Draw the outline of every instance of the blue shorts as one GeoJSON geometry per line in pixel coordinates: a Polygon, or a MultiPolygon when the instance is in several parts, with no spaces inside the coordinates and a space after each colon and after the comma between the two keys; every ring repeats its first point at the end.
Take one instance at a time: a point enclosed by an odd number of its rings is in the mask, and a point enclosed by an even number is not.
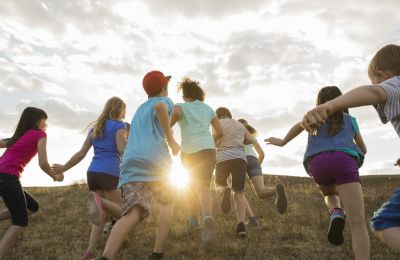
{"type": "Polygon", "coordinates": [[[373,230],[378,231],[394,227],[400,227],[400,189],[397,189],[392,197],[388,201],[384,203],[378,211],[376,211],[370,221],[370,225],[373,230]]]}
{"type": "Polygon", "coordinates": [[[262,175],[262,169],[259,162],[258,158],[257,158],[253,156],[247,156],[247,174],[249,178],[262,175]]]}

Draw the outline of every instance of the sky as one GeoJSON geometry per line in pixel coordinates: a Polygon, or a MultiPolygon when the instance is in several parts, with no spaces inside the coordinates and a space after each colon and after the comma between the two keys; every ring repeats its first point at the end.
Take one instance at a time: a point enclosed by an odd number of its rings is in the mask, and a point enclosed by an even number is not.
{"type": "MultiPolygon", "coordinates": [[[[169,87],[170,97],[176,102],[182,102],[181,94],[176,91],[178,83],[184,75],[199,81],[206,93],[206,103],[215,109],[221,106],[229,107],[235,119],[244,118],[259,131],[258,139],[267,154],[262,166],[264,173],[307,176],[301,164],[308,136],[304,133],[283,148],[263,144],[263,139],[271,136],[283,137],[292,125],[300,121],[305,112],[314,106],[319,89],[328,85],[337,85],[344,92],[361,85],[369,84],[367,66],[374,53],[386,44],[399,44],[400,30],[397,0],[383,0],[378,3],[374,0],[334,1],[306,0],[218,0],[161,0],[133,1],[105,0],[101,1],[65,0],[40,1],[34,0],[0,1],[0,138],[11,137],[22,110],[27,106],[37,106],[48,112],[48,155],[50,163],[64,163],[81,147],[87,133],[85,127],[99,115],[107,99],[113,96],[121,97],[127,104],[126,121],[130,122],[138,106],[147,99],[141,85],[142,78],[148,71],[156,69],[172,76],[169,87]]],[[[361,174],[394,174],[400,171],[392,165],[397,159],[400,141],[391,125],[382,125],[372,106],[349,110],[357,119],[368,150],[361,174]]],[[[91,150],[84,160],[65,174],[65,183],[56,184],[38,168],[37,157],[26,167],[21,180],[24,186],[46,186],[70,184],[85,179],[87,168],[93,155],[91,150]]],[[[174,128],[176,139],[180,139],[178,128],[174,128]]]]}

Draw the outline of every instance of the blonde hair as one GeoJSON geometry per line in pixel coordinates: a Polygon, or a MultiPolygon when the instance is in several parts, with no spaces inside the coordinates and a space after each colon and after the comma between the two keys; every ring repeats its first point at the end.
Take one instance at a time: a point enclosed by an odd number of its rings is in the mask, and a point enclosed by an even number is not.
{"type": "Polygon", "coordinates": [[[380,77],[379,71],[384,71],[392,73],[394,75],[400,75],[400,46],[398,45],[391,44],[383,47],[375,54],[370,63],[368,69],[368,74],[370,79],[372,80],[380,77]]]}
{"type": "Polygon", "coordinates": [[[88,126],[88,128],[90,128],[92,132],[92,138],[94,138],[99,137],[103,135],[104,127],[106,120],[119,120],[121,115],[122,111],[126,109],[126,105],[123,100],[117,97],[113,97],[108,100],[107,101],[103,109],[103,110],[97,119],[88,126]]]}

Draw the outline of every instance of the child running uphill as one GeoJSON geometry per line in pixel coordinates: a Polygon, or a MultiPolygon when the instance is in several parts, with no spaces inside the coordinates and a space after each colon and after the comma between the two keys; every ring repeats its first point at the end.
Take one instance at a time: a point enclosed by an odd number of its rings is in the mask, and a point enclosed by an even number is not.
{"type": "Polygon", "coordinates": [[[172,161],[169,153],[168,145],[172,150],[173,155],[177,155],[180,149],[173,136],[169,123],[169,116],[173,109],[173,102],[168,97],[168,84],[170,77],[166,77],[161,71],[151,71],[144,76],[142,85],[148,96],[148,100],[139,106],[132,120],[130,134],[122,162],[119,186],[122,190],[123,203],[122,218],[113,226],[101,259],[109,259],[113,260],[131,230],[140,222],[149,215],[151,199],[156,199],[161,205],[155,246],[149,259],[161,259],[163,255],[163,245],[166,240],[173,215],[173,209],[172,205],[174,194],[168,180],[172,161]]]}
{"type": "MultiPolygon", "coordinates": [[[[374,105],[383,124],[390,121],[400,138],[400,46],[391,44],[383,47],[375,54],[370,63],[368,69],[368,74],[372,84],[356,88],[341,96],[317,107],[307,112],[302,121],[302,126],[309,132],[314,130],[318,125],[323,123],[332,114],[345,108],[374,105]]],[[[400,251],[400,188],[375,214],[371,221],[371,226],[377,236],[383,241],[395,250],[400,251]]],[[[400,166],[400,159],[394,164],[400,166]]]]}
{"type": "Polygon", "coordinates": [[[63,174],[55,174],[48,162],[46,146],[47,138],[45,130],[47,126],[46,122],[47,118],[46,112],[38,108],[32,107],[26,107],[23,112],[12,137],[4,140],[0,140],[0,148],[7,148],[0,158],[0,194],[8,210],[0,212],[0,220],[11,219],[12,223],[0,241],[0,259],[4,258],[12,246],[14,246],[24,230],[28,225],[28,214],[37,212],[39,208],[38,202],[27,192],[22,187],[19,179],[25,167],[38,152],[40,168],[55,181],[61,181],[65,178],[63,174]]]}
{"type": "Polygon", "coordinates": [[[83,259],[87,260],[94,257],[98,242],[101,237],[104,226],[104,220],[108,217],[105,213],[107,213],[118,220],[121,216],[121,208],[122,202],[120,190],[116,188],[119,180],[121,157],[124,151],[126,143],[126,127],[125,123],[121,121],[125,117],[126,107],[125,103],[119,97],[112,97],[106,103],[100,116],[89,126],[90,130],[80,150],[76,153],[63,165],[55,164],[53,167],[57,173],[65,172],[77,164],[85,157],[92,146],[94,147],[94,155],[87,172],[87,180],[89,191],[88,197],[89,207],[89,212],[93,223],[88,246],[83,255],[83,259]]]}
{"type": "MultiPolygon", "coordinates": [[[[252,144],[244,145],[247,161],[247,174],[249,178],[253,185],[255,191],[257,195],[260,199],[264,199],[275,195],[275,205],[279,213],[285,213],[287,206],[287,201],[283,185],[279,184],[274,187],[265,187],[264,183],[264,179],[262,171],[261,164],[263,160],[265,155],[263,150],[257,140],[252,144]]],[[[258,227],[258,223],[253,213],[246,198],[246,214],[249,218],[249,227],[258,227]]],[[[256,138],[257,130],[253,127],[244,119],[240,119],[237,121],[245,126],[247,130],[256,138]]]]}
{"type": "Polygon", "coordinates": [[[216,112],[222,127],[223,136],[216,141],[218,147],[217,152],[216,177],[215,176],[216,192],[223,195],[221,206],[222,212],[227,213],[229,212],[231,207],[230,202],[231,190],[228,186],[227,180],[230,175],[232,176],[232,188],[234,192],[234,199],[236,211],[236,215],[238,224],[236,230],[238,236],[243,238],[246,237],[246,229],[244,223],[246,208],[246,200],[244,196],[244,192],[246,176],[247,162],[243,144],[254,143],[255,139],[245,128],[242,124],[232,119],[232,115],[228,109],[224,107],[219,107],[216,112]]]}
{"type": "MultiPolygon", "coordinates": [[[[214,139],[210,131],[210,125],[212,125],[215,134],[214,138],[219,139],[222,135],[222,130],[217,116],[213,109],[204,103],[205,94],[199,83],[188,78],[184,78],[180,84],[178,89],[182,91],[185,103],[177,103],[172,114],[171,121],[171,128],[177,121],[181,129],[181,158],[183,166],[187,169],[190,175],[191,185],[191,189],[196,191],[199,199],[203,215],[203,219],[202,242],[209,243],[215,242],[216,238],[215,229],[215,221],[212,214],[212,200],[210,188],[211,179],[214,171],[216,160],[216,155],[214,139]]],[[[197,200],[195,201],[189,201],[188,204],[197,205],[197,200]]],[[[196,215],[195,220],[198,220],[196,215]]]]}
{"type": "MultiPolygon", "coordinates": [[[[330,222],[327,236],[329,242],[335,245],[339,245],[343,243],[343,231],[345,223],[345,214],[340,202],[341,199],[346,210],[349,220],[352,237],[352,245],[355,259],[370,259],[370,243],[366,226],[364,212],[364,203],[358,168],[362,165],[366,148],[360,133],[355,118],[350,116],[347,109],[338,111],[330,116],[325,123],[318,127],[316,135],[309,134],[308,139],[307,148],[304,157],[304,165],[306,170],[313,178],[317,184],[323,196],[327,207],[330,213],[330,222]]],[[[336,86],[323,87],[318,94],[317,101],[317,105],[323,104],[343,94],[336,86]]],[[[266,139],[268,143],[279,146],[283,146],[293,139],[303,131],[300,122],[292,127],[283,140],[273,137],[266,139]]]]}

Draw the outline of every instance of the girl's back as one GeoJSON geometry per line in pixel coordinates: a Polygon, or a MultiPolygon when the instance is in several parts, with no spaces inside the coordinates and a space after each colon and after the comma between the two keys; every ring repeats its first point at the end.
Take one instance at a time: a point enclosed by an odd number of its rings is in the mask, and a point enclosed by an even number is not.
{"type": "Polygon", "coordinates": [[[38,129],[30,129],[14,143],[14,144],[7,148],[3,155],[0,158],[0,172],[14,175],[19,176],[22,172],[27,163],[36,155],[37,151],[37,144],[38,140],[42,138],[46,138],[46,132],[38,129]]]}

